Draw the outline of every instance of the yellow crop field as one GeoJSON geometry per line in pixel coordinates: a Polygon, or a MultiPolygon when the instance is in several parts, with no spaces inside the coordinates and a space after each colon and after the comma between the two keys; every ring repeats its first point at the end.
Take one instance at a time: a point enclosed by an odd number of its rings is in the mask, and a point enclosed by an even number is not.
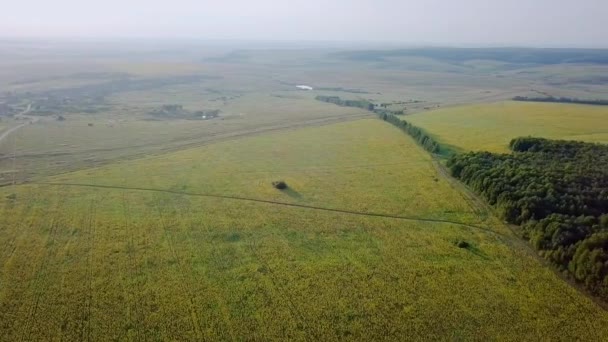
{"type": "Polygon", "coordinates": [[[553,273],[510,230],[469,202],[435,167],[432,158],[398,129],[379,120],[370,119],[256,136],[39,179],[34,183],[3,187],[0,191],[0,322],[3,330],[2,340],[132,340],[291,340],[314,341],[343,340],[604,340],[608,334],[608,313],[553,273]],[[289,187],[281,192],[270,185],[274,180],[284,180],[289,187]],[[458,248],[456,241],[467,241],[468,248],[458,248]]]}
{"type": "Polygon", "coordinates": [[[452,147],[457,150],[501,152],[508,152],[508,143],[511,139],[522,136],[532,136],[549,138],[608,143],[608,106],[579,105],[573,104],[517,102],[510,101],[488,104],[480,104],[446,108],[408,116],[407,120],[425,129],[442,143],[452,147]]]}

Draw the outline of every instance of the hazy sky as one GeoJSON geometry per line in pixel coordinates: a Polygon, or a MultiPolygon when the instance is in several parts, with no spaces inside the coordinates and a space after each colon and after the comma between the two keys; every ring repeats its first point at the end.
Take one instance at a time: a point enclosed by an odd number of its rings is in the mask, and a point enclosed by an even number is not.
{"type": "Polygon", "coordinates": [[[195,0],[0,0],[0,37],[125,37],[261,40],[389,41],[419,44],[526,45],[555,46],[591,46],[608,47],[608,0],[359,0],[224,0],[218,1],[195,0]]]}

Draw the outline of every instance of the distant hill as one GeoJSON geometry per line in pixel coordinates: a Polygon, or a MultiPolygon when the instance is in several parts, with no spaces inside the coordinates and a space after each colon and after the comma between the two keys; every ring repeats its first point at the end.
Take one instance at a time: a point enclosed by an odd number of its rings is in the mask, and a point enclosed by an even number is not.
{"type": "Polygon", "coordinates": [[[333,53],[332,56],[346,59],[362,61],[384,61],[388,58],[403,57],[422,57],[450,63],[460,63],[473,60],[491,60],[516,64],[552,64],[575,63],[608,64],[608,49],[579,49],[547,48],[543,49],[537,48],[415,48],[413,49],[383,50],[368,50],[350,51],[333,53]]]}

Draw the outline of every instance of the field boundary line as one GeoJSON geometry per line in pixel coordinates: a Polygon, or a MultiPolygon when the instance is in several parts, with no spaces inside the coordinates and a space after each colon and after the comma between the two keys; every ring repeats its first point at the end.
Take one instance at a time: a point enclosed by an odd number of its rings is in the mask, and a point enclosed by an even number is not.
{"type": "MultiPolygon", "coordinates": [[[[276,126],[264,127],[256,127],[255,129],[230,131],[222,133],[212,133],[209,139],[203,139],[199,136],[185,139],[175,142],[176,144],[162,149],[136,152],[117,157],[96,159],[92,164],[80,166],[68,166],[65,170],[41,175],[25,176],[25,179],[17,182],[0,183],[0,187],[4,187],[13,185],[26,183],[30,180],[38,178],[42,176],[53,176],[67,174],[77,171],[94,169],[105,165],[142,159],[160,157],[164,155],[186,150],[189,150],[225,142],[233,141],[263,135],[298,130],[311,127],[319,127],[373,118],[373,114],[366,114],[354,114],[305,120],[291,124],[284,124],[276,126]]],[[[129,150],[151,146],[156,147],[165,146],[167,143],[153,143],[155,144],[133,145],[114,148],[100,148],[77,151],[57,151],[53,152],[22,154],[13,156],[16,158],[33,158],[53,156],[79,156],[93,152],[103,152],[129,150]]],[[[14,157],[0,154],[0,160],[9,159],[14,157]]]]}
{"type": "Polygon", "coordinates": [[[488,228],[456,221],[409,216],[405,216],[368,212],[363,212],[352,210],[322,207],[292,203],[268,200],[226,195],[208,194],[186,192],[171,190],[150,188],[107,185],[102,185],[78,183],[35,182],[26,183],[28,184],[48,186],[69,186],[108,189],[113,189],[154,192],[197,197],[215,198],[260,203],[305,209],[323,211],[362,216],[377,217],[410,221],[451,224],[483,231],[496,235],[511,238],[501,233],[488,228]]]}
{"type": "MultiPolygon", "coordinates": [[[[152,157],[183,150],[194,149],[208,145],[241,139],[256,136],[292,130],[297,130],[310,127],[318,127],[366,119],[374,118],[373,114],[354,114],[305,120],[291,124],[285,124],[266,127],[257,127],[250,129],[237,130],[220,133],[213,133],[209,136],[213,139],[204,139],[202,141],[200,137],[195,137],[186,138],[172,142],[177,144],[166,149],[157,151],[136,153],[128,156],[115,158],[110,160],[129,160],[146,158],[152,156],[152,157]]],[[[43,153],[24,153],[14,156],[21,158],[26,157],[30,157],[34,158],[39,157],[71,155],[95,152],[108,152],[126,150],[154,146],[154,147],[167,145],[167,142],[159,143],[132,145],[113,148],[106,148],[102,147],[85,150],[69,151],[51,151],[43,153]]],[[[9,159],[14,157],[11,155],[0,155],[0,160],[9,159]]]]}
{"type": "Polygon", "coordinates": [[[459,192],[463,199],[472,210],[475,214],[481,218],[487,219],[492,211],[488,204],[487,204],[480,198],[468,188],[461,183],[457,180],[452,177],[449,172],[444,165],[441,164],[440,160],[436,157],[432,155],[432,164],[440,176],[442,176],[449,184],[452,188],[459,192]]]}

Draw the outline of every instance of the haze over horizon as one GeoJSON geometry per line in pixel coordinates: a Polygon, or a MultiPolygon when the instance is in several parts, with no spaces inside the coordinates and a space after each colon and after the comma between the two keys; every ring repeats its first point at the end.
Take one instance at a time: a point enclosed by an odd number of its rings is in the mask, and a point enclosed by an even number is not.
{"type": "Polygon", "coordinates": [[[114,0],[85,2],[73,0],[58,0],[51,2],[36,0],[25,0],[4,5],[0,18],[0,38],[110,38],[228,40],[294,41],[393,42],[412,44],[476,46],[608,47],[608,30],[602,29],[608,10],[608,2],[600,0],[586,0],[558,3],[548,0],[527,1],[523,0],[501,1],[465,0],[458,2],[439,0],[374,1],[368,0],[338,0],[327,3],[319,0],[312,0],[293,3],[264,0],[259,1],[229,0],[218,3],[213,1],[177,0],[169,2],[154,2],[135,0],[127,2],[114,0]]]}

